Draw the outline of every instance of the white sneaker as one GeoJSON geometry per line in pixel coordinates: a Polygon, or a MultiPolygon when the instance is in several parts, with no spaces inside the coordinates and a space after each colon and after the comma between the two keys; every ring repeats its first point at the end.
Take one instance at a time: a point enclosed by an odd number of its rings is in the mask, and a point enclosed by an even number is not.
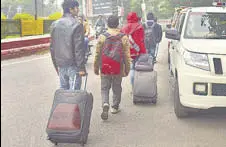
{"type": "Polygon", "coordinates": [[[104,103],[103,107],[103,111],[101,115],[101,117],[103,120],[107,120],[108,118],[109,104],[105,103],[104,103]]]}
{"type": "Polygon", "coordinates": [[[114,114],[118,114],[116,113],[120,112],[120,109],[118,108],[119,109],[111,108],[111,113],[114,114]]]}

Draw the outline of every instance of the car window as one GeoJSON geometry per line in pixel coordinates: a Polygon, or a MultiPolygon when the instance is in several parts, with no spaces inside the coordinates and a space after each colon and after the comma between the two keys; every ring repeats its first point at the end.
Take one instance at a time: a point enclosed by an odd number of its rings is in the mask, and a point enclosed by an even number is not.
{"type": "Polygon", "coordinates": [[[184,23],[185,17],[185,13],[181,13],[179,17],[179,21],[178,19],[176,26],[177,31],[181,34],[184,23]]]}
{"type": "Polygon", "coordinates": [[[192,12],[189,14],[188,21],[185,31],[185,38],[198,39],[226,39],[226,14],[224,13],[198,13],[192,12]]]}
{"type": "MultiPolygon", "coordinates": [[[[175,21],[176,25],[175,26],[176,30],[178,30],[180,21],[179,20],[178,18],[176,22],[175,21]]],[[[179,16],[180,18],[180,15],[179,16]]]]}
{"type": "Polygon", "coordinates": [[[178,13],[177,11],[174,15],[173,19],[173,23],[175,23],[177,19],[178,15],[178,13]]]}

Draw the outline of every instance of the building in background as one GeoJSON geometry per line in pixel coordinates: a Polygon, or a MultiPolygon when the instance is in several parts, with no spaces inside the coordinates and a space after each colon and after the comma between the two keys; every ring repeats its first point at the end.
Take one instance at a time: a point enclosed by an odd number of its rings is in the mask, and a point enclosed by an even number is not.
{"type": "MultiPolygon", "coordinates": [[[[95,17],[99,15],[109,15],[113,14],[119,16],[123,16],[127,14],[130,9],[130,0],[80,0],[80,4],[81,2],[85,3],[85,10],[86,8],[85,15],[87,15],[89,17],[95,17]]],[[[84,14],[84,11],[83,12],[84,14]]]]}
{"type": "Polygon", "coordinates": [[[86,16],[88,17],[92,17],[93,16],[93,12],[92,1],[94,0],[86,0],[86,16]]]}
{"type": "Polygon", "coordinates": [[[121,23],[123,23],[123,19],[125,19],[127,15],[130,10],[130,0],[78,0],[80,4],[80,14],[82,14],[89,18],[89,20],[92,20],[92,22],[95,22],[98,15],[102,15],[106,16],[113,15],[111,14],[119,16],[121,19],[120,18],[121,23]]]}
{"type": "Polygon", "coordinates": [[[92,4],[93,10],[93,14],[92,14],[94,17],[100,15],[105,15],[105,16],[113,14],[113,10],[112,6],[114,2],[112,2],[117,0],[93,0],[92,4]]]}

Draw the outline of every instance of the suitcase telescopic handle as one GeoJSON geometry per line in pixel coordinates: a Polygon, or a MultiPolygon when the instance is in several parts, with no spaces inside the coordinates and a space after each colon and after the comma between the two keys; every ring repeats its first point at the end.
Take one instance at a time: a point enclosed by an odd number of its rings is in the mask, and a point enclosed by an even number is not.
{"type": "MultiPolygon", "coordinates": [[[[79,73],[78,71],[75,75],[73,83],[73,90],[75,90],[76,81],[76,77],[81,75],[79,75],[79,73]]],[[[86,91],[87,84],[88,74],[89,73],[85,73],[85,78],[84,91],[86,91]]]]}

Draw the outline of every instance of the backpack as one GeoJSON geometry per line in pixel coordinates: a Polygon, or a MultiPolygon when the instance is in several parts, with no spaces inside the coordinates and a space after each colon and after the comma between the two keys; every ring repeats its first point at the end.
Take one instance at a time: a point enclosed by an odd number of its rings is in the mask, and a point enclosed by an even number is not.
{"type": "Polygon", "coordinates": [[[102,35],[106,36],[106,39],[104,44],[102,48],[101,55],[102,62],[101,65],[101,73],[107,75],[117,75],[121,74],[121,64],[123,61],[123,52],[122,37],[125,35],[121,33],[117,35],[113,36],[108,33],[105,33],[102,35]]]}
{"type": "Polygon", "coordinates": [[[150,49],[152,45],[156,45],[157,44],[156,39],[156,34],[154,29],[156,24],[154,21],[153,23],[150,27],[147,23],[146,21],[145,26],[145,46],[147,50],[151,50],[150,49]]]}

